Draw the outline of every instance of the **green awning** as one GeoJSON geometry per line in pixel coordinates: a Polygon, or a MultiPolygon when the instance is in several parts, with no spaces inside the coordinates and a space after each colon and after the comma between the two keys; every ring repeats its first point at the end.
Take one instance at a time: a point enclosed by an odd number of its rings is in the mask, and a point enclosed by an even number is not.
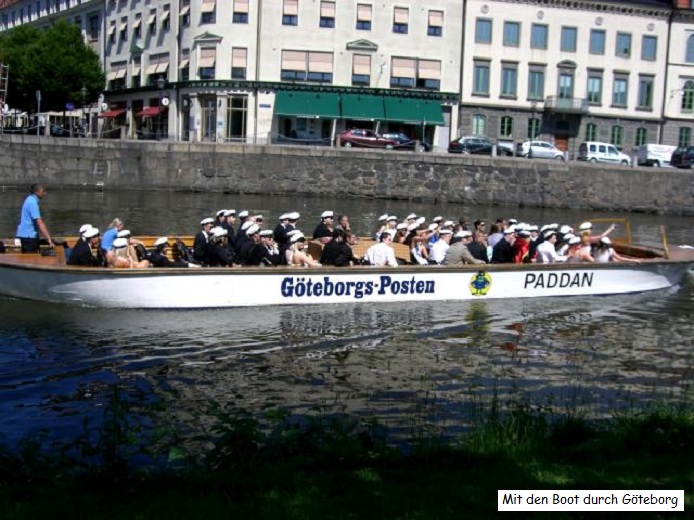
{"type": "Polygon", "coordinates": [[[384,99],[386,120],[390,122],[401,122],[410,124],[445,125],[442,113],[441,104],[436,101],[414,98],[392,97],[385,97],[384,99]]]}
{"type": "Polygon", "coordinates": [[[275,115],[311,118],[340,118],[339,101],[339,95],[334,93],[314,92],[288,91],[277,91],[275,99],[275,115]]]}
{"type": "Polygon", "coordinates": [[[362,120],[377,121],[381,121],[385,119],[383,97],[378,95],[346,94],[341,94],[341,117],[344,119],[362,120]]]}

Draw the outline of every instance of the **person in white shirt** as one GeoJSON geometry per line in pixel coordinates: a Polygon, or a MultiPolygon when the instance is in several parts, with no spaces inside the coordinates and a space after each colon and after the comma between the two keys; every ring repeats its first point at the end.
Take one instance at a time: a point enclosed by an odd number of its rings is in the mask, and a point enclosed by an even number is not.
{"type": "Polygon", "coordinates": [[[394,250],[390,245],[392,241],[392,235],[387,231],[380,234],[380,242],[370,247],[366,252],[363,258],[369,265],[378,266],[384,266],[386,265],[396,267],[398,266],[394,250]]]}
{"type": "Polygon", "coordinates": [[[557,236],[555,231],[550,230],[545,232],[544,236],[544,240],[541,244],[537,246],[537,263],[548,263],[563,262],[566,260],[566,256],[560,255],[556,252],[556,248],[557,236]]]}
{"type": "Polygon", "coordinates": [[[630,258],[619,255],[612,247],[612,243],[609,237],[604,236],[600,238],[599,244],[595,249],[594,253],[595,263],[619,262],[636,263],[641,263],[639,259],[635,258],[630,258]]]}
{"type": "Polygon", "coordinates": [[[448,229],[443,229],[438,233],[440,234],[439,238],[431,247],[429,255],[429,263],[441,264],[445,260],[446,253],[450,246],[450,242],[452,235],[452,231],[448,229]]]}

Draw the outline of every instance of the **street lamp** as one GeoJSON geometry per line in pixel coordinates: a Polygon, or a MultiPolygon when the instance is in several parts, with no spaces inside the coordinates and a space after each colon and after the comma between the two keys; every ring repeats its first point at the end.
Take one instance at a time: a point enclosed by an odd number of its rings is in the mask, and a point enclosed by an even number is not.
{"type": "Polygon", "coordinates": [[[157,87],[159,91],[159,104],[157,116],[157,140],[161,140],[161,113],[164,107],[163,100],[164,99],[163,92],[166,84],[166,80],[162,74],[156,81],[157,87]]]}

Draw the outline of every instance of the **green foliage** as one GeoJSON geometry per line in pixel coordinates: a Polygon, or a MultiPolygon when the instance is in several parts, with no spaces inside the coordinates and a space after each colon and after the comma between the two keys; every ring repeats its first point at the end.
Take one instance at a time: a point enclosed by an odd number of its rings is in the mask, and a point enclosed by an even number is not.
{"type": "Polygon", "coordinates": [[[7,101],[12,107],[34,113],[37,106],[36,91],[41,90],[41,111],[64,111],[66,102],[72,102],[78,107],[85,103],[94,102],[104,87],[104,74],[98,55],[92,48],[85,44],[79,28],[65,20],[59,20],[47,30],[41,30],[33,26],[22,25],[0,35],[0,55],[9,68],[8,96],[7,101]],[[82,99],[82,87],[86,88],[86,97],[82,99]]]}

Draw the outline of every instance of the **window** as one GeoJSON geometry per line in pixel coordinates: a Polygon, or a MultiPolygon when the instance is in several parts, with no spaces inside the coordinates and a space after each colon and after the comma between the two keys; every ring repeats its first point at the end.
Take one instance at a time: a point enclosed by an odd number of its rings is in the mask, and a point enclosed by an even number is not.
{"type": "Polygon", "coordinates": [[[691,113],[694,109],[694,81],[689,80],[685,82],[682,91],[682,97],[681,108],[682,112],[691,113]]]}
{"type": "Polygon", "coordinates": [[[598,70],[592,70],[588,69],[587,94],[587,101],[593,105],[600,105],[602,100],[603,78],[603,72],[598,70]]]}
{"type": "Polygon", "coordinates": [[[613,125],[611,131],[611,144],[612,144],[619,149],[621,149],[623,142],[623,128],[618,125],[613,125]]]}
{"type": "Polygon", "coordinates": [[[688,37],[687,41],[686,50],[686,54],[685,61],[688,63],[694,63],[694,34],[693,34],[688,37]]]}
{"type": "Polygon", "coordinates": [[[400,58],[392,57],[390,85],[392,87],[399,87],[412,88],[415,86],[417,65],[415,58],[400,58]]]}
{"type": "Polygon", "coordinates": [[[91,15],[89,18],[89,36],[92,41],[99,39],[99,30],[100,26],[99,19],[99,15],[91,15]]]}
{"type": "Polygon", "coordinates": [[[577,28],[573,27],[561,27],[561,38],[560,47],[561,51],[566,52],[576,52],[577,32],[577,28]]]}
{"type": "Polygon", "coordinates": [[[408,34],[409,14],[409,8],[396,7],[394,8],[393,29],[393,33],[403,34],[408,34]]]}
{"type": "Polygon", "coordinates": [[[547,49],[548,43],[548,25],[532,24],[531,31],[531,48],[536,49],[547,49]]]}
{"type": "Polygon", "coordinates": [[[127,15],[126,17],[122,17],[121,20],[119,28],[120,38],[121,41],[127,41],[128,39],[128,20],[127,15]]]}
{"type": "Polygon", "coordinates": [[[486,129],[487,125],[487,116],[480,114],[474,114],[472,117],[472,134],[476,136],[485,136],[487,133],[486,129]]]}
{"type": "Polygon", "coordinates": [[[635,140],[635,146],[639,146],[643,145],[647,143],[647,129],[643,127],[639,127],[636,131],[635,140]]]}
{"type": "Polygon", "coordinates": [[[370,86],[371,61],[371,55],[354,54],[353,56],[352,77],[352,86],[370,86]]]}
{"type": "Polygon", "coordinates": [[[283,25],[294,26],[298,25],[298,0],[283,0],[283,14],[282,23],[283,25]]]}
{"type": "Polygon", "coordinates": [[[320,4],[320,17],[319,26],[325,28],[335,28],[335,1],[327,1],[323,0],[320,4]]]}
{"type": "Polygon", "coordinates": [[[639,76],[639,82],[638,93],[637,108],[644,110],[652,110],[653,106],[654,76],[639,76]]]}
{"type": "Polygon", "coordinates": [[[357,15],[356,30],[371,30],[372,12],[372,6],[369,4],[357,4],[357,15]]]}
{"type": "Polygon", "coordinates": [[[142,21],[141,14],[137,14],[133,24],[133,36],[136,40],[137,39],[141,38],[142,31],[141,30],[142,21]]]}
{"type": "Polygon", "coordinates": [[[517,64],[513,63],[506,63],[502,62],[501,87],[500,95],[503,97],[508,97],[515,98],[517,94],[517,64]]]}
{"type": "Polygon", "coordinates": [[[110,43],[113,44],[115,43],[116,35],[116,28],[115,21],[111,21],[108,29],[107,33],[109,40],[110,43]]]}
{"type": "Polygon", "coordinates": [[[200,51],[200,58],[198,64],[198,74],[200,79],[203,80],[215,79],[216,52],[216,48],[202,48],[200,51]]]}
{"type": "Polygon", "coordinates": [[[605,30],[591,29],[590,36],[589,50],[590,54],[603,55],[605,54],[605,30]]]}
{"type": "Polygon", "coordinates": [[[655,61],[657,53],[657,37],[653,36],[643,36],[642,41],[642,46],[641,59],[645,61],[655,61]]]}
{"type": "Polygon", "coordinates": [[[488,19],[483,19],[479,18],[476,20],[475,37],[475,43],[491,43],[492,37],[492,20],[488,19]]]}
{"type": "Polygon", "coordinates": [[[428,13],[428,19],[427,36],[442,36],[442,31],[443,25],[444,15],[443,11],[436,11],[430,10],[428,13]]]}
{"type": "Polygon", "coordinates": [[[678,143],[678,147],[682,148],[686,148],[690,146],[691,142],[691,127],[681,127],[679,130],[678,143]]]}
{"type": "Polygon", "coordinates": [[[332,69],[333,53],[323,52],[288,51],[282,51],[281,79],[291,81],[308,81],[320,83],[331,83],[333,78],[332,69]]]}
{"type": "Polygon", "coordinates": [[[587,123],[586,127],[585,138],[586,141],[596,141],[598,136],[598,128],[596,123],[590,122],[591,123],[587,123]]]}
{"type": "Polygon", "coordinates": [[[308,52],[308,73],[307,78],[309,82],[328,83],[332,83],[333,77],[332,70],[333,54],[329,52],[308,52]]]}
{"type": "Polygon", "coordinates": [[[131,88],[139,88],[141,85],[141,56],[133,58],[133,63],[131,75],[131,88]]]}
{"type": "Polygon", "coordinates": [[[249,12],[249,0],[234,0],[233,7],[233,12],[232,23],[247,24],[249,20],[248,16],[249,12]]]}
{"type": "Polygon", "coordinates": [[[503,45],[505,46],[518,47],[520,38],[520,24],[517,22],[504,22],[503,39],[503,45]]]}
{"type": "Polygon", "coordinates": [[[441,68],[441,62],[434,60],[417,60],[417,74],[416,87],[433,90],[440,90],[441,68]]]}
{"type": "Polygon", "coordinates": [[[181,3],[181,8],[179,13],[180,23],[181,27],[189,27],[190,23],[190,0],[183,0],[181,3]]]}
{"type": "Polygon", "coordinates": [[[151,9],[149,15],[147,22],[148,26],[148,31],[150,35],[155,35],[156,33],[156,9],[151,9]]]}
{"type": "Polygon", "coordinates": [[[232,79],[237,79],[242,80],[246,79],[247,75],[247,48],[233,48],[232,51],[231,76],[232,79]]]}
{"type": "Polygon", "coordinates": [[[166,30],[165,31],[170,29],[170,7],[167,3],[167,5],[164,5],[163,9],[162,18],[162,30],[166,30]]]}
{"type": "Polygon", "coordinates": [[[631,51],[631,34],[618,32],[616,39],[616,47],[615,52],[616,56],[624,57],[626,58],[630,57],[631,51]]]}
{"type": "Polygon", "coordinates": [[[179,81],[189,81],[190,77],[190,49],[183,49],[181,54],[181,58],[179,64],[179,81]]]}
{"type": "Polygon", "coordinates": [[[533,140],[531,139],[535,139],[540,136],[541,130],[541,119],[533,117],[528,120],[527,138],[533,140]]]}
{"type": "MultiPolygon", "coordinates": [[[[203,0],[200,24],[211,24],[215,23],[216,17],[216,0],[203,0]]],[[[200,78],[203,79],[209,79],[207,78],[200,78]]]]}
{"type": "Polygon", "coordinates": [[[627,102],[628,78],[624,76],[615,76],[613,84],[613,88],[612,105],[618,107],[627,107],[627,102]]]}
{"type": "Polygon", "coordinates": [[[544,100],[545,69],[544,66],[532,65],[530,67],[528,79],[528,100],[544,100]]]}
{"type": "Polygon", "coordinates": [[[490,78],[489,74],[490,70],[490,62],[486,61],[478,61],[480,60],[474,62],[473,85],[472,93],[476,95],[489,95],[489,84],[490,78]]]}
{"type": "Polygon", "coordinates": [[[502,116],[500,120],[500,131],[499,135],[503,138],[513,138],[513,118],[509,116],[502,116]]]}
{"type": "Polygon", "coordinates": [[[560,73],[559,77],[558,92],[558,97],[564,99],[568,99],[573,98],[574,86],[574,75],[570,72],[564,71],[560,73]]]}

